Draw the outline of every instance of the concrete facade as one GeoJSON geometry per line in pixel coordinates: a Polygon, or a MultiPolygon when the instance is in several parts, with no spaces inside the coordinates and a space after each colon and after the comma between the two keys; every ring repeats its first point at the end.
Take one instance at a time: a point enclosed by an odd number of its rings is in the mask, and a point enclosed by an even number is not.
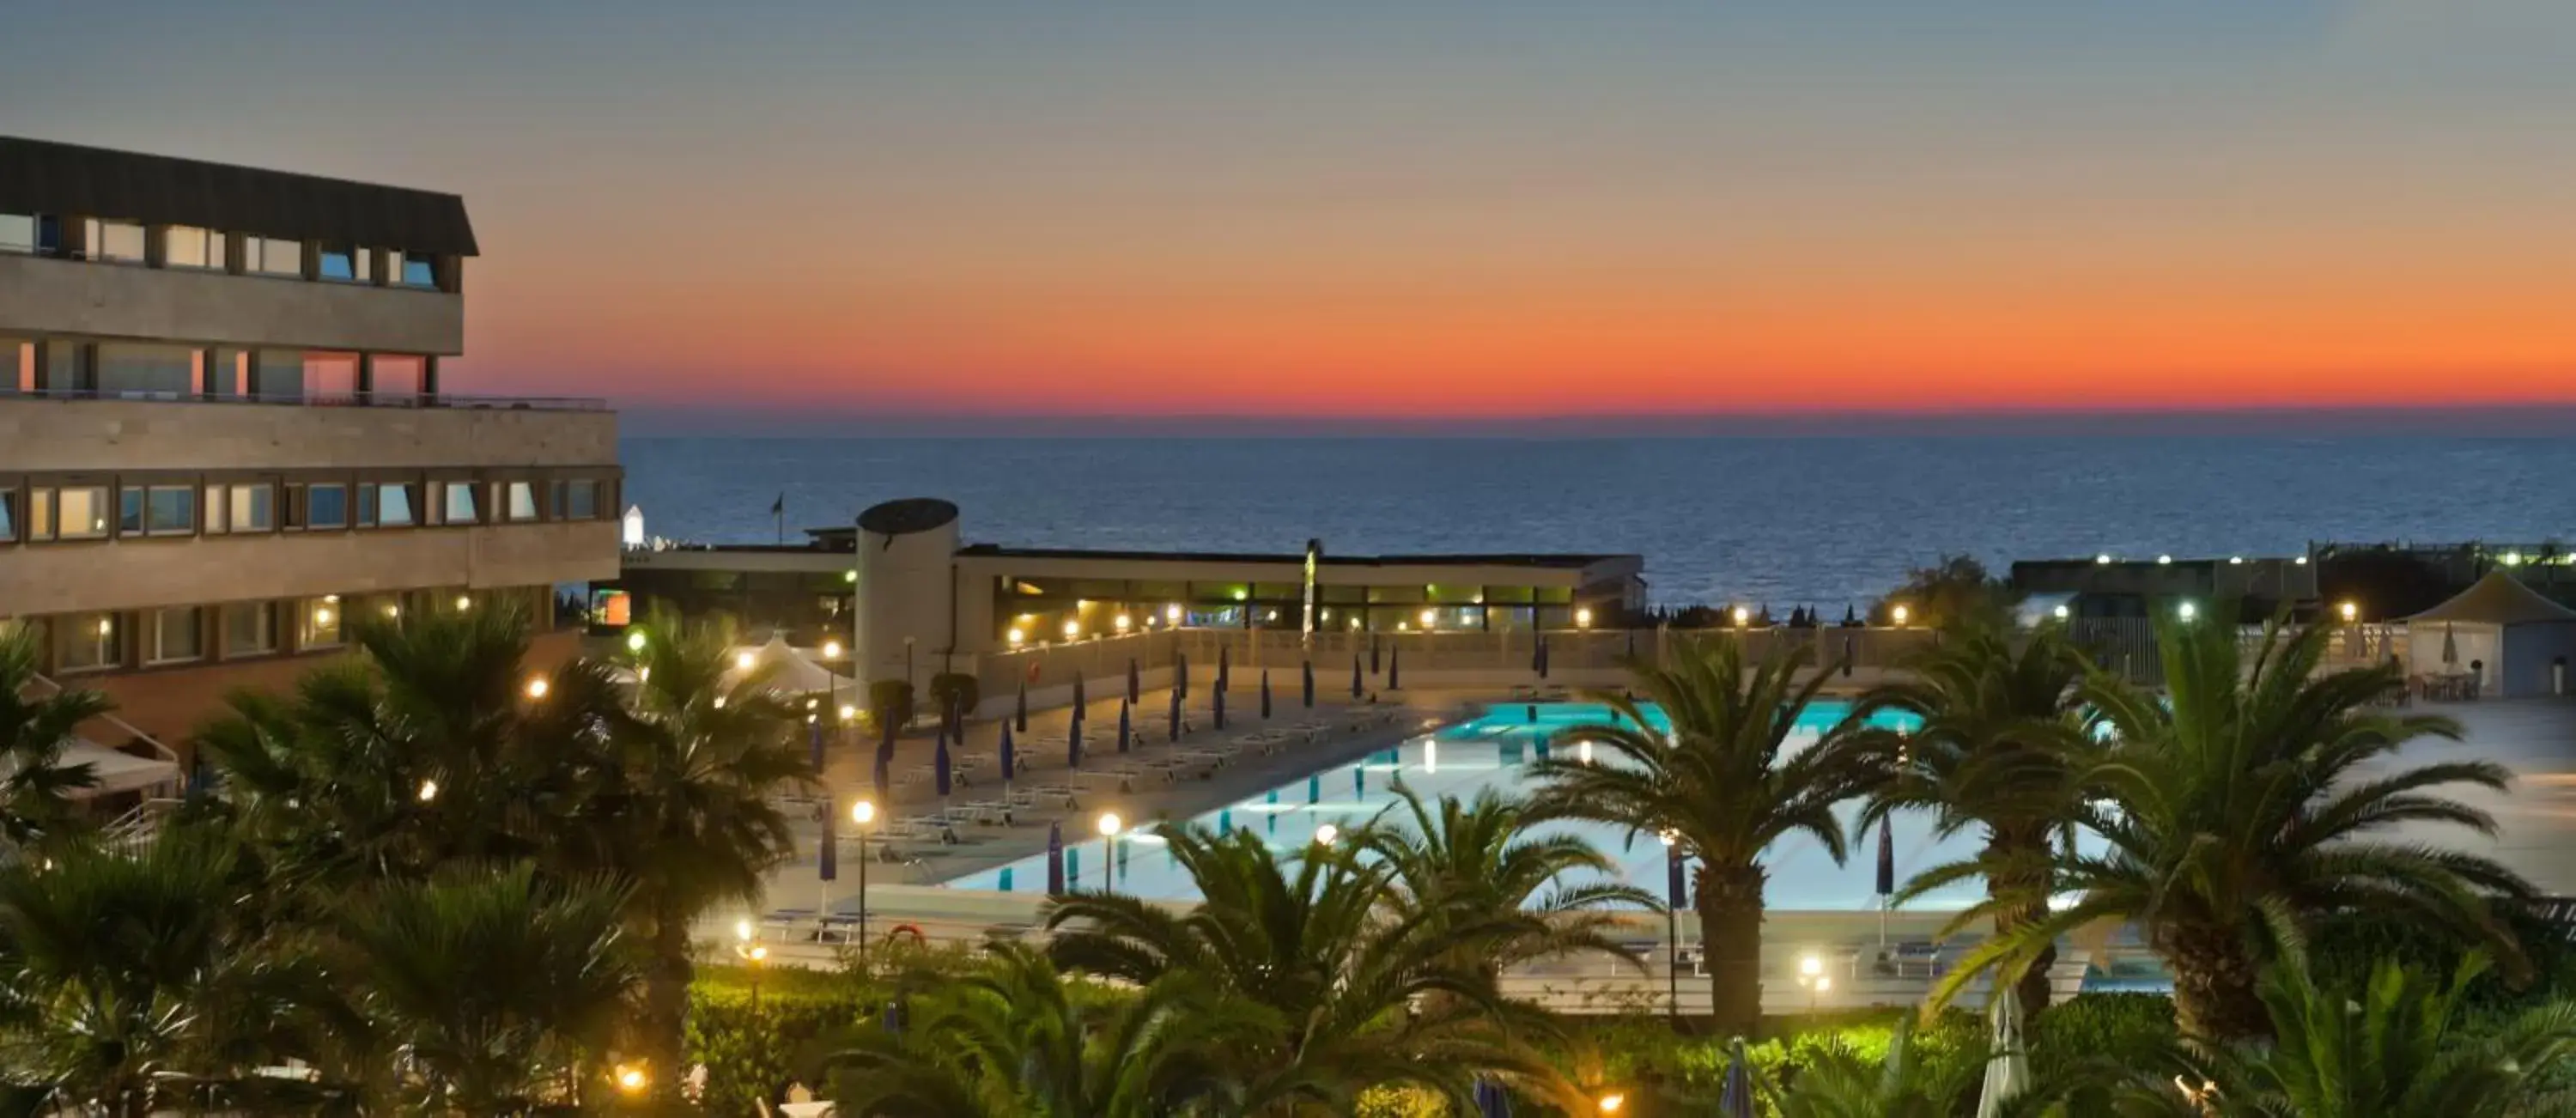
{"type": "Polygon", "coordinates": [[[382,352],[450,356],[464,351],[463,296],[435,289],[318,282],[294,278],[102,263],[0,253],[0,336],[40,335],[162,340],[212,345],[382,352]]]}
{"type": "Polygon", "coordinates": [[[614,578],[618,571],[614,521],[489,525],[58,543],[0,552],[0,617],[140,609],[208,603],[450,587],[484,590],[614,578]]]}
{"type": "Polygon", "coordinates": [[[0,471],[220,470],[332,466],[357,468],[612,467],[616,460],[616,417],[610,412],[498,408],[306,407],[224,403],[0,398],[0,471]]]}

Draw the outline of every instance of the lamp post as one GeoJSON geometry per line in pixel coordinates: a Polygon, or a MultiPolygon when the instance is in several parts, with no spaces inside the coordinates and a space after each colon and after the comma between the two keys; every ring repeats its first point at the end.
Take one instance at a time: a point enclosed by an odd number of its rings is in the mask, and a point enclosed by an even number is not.
{"type": "Polygon", "coordinates": [[[1658,836],[1667,853],[1668,889],[1667,918],[1668,948],[1668,1007],[1670,1017],[1677,1022],[1679,1017],[1678,969],[1679,953],[1678,909],[1681,903],[1682,861],[1676,837],[1671,831],[1665,831],[1658,836]]]}
{"type": "Polygon", "coordinates": [[[868,829],[876,817],[877,811],[872,801],[862,798],[853,803],[851,815],[858,841],[857,920],[858,957],[864,970],[868,940],[868,913],[867,890],[869,853],[868,844],[868,829]]]}
{"type": "MultiPolygon", "coordinates": [[[[765,1075],[766,1039],[761,1017],[760,978],[762,967],[768,955],[767,947],[754,941],[754,930],[749,918],[737,921],[735,952],[749,970],[750,1010],[754,1035],[754,1059],[755,1075],[765,1075]]],[[[765,1098],[768,1089],[764,1086],[761,1092],[765,1098]]]]}
{"type": "Polygon", "coordinates": [[[1114,812],[1105,811],[1098,817],[1097,829],[1102,838],[1103,846],[1103,860],[1102,875],[1104,892],[1115,892],[1115,865],[1114,842],[1123,824],[1121,818],[1114,812]]]}

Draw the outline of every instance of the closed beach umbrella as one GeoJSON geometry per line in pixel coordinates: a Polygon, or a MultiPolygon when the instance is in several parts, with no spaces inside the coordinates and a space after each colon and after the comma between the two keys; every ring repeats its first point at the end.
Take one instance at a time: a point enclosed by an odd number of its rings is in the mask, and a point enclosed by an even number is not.
{"type": "Polygon", "coordinates": [[[1369,674],[1377,674],[1381,671],[1379,647],[1376,635],[1372,633],[1369,639],[1368,651],[1369,663],[1369,674]]]}
{"type": "Polygon", "coordinates": [[[1018,686],[1014,722],[1018,731],[1024,733],[1028,730],[1027,682],[1023,679],[1018,686]]]}
{"type": "Polygon", "coordinates": [[[1226,692],[1221,681],[1219,685],[1211,694],[1212,724],[1215,729],[1223,730],[1225,726],[1226,692]]]}
{"type": "Polygon", "coordinates": [[[1070,724],[1067,736],[1067,747],[1068,767],[1078,769],[1081,763],[1083,744],[1083,725],[1078,715],[1070,724]]]}
{"type": "Polygon", "coordinates": [[[1723,1076],[1718,1111],[1725,1118],[1754,1118],[1756,1113],[1750,1061],[1740,1037],[1730,1042],[1727,1069],[1723,1076]]]}
{"type": "Polygon", "coordinates": [[[1857,660],[1856,645],[1856,636],[1847,633],[1844,639],[1843,659],[1841,667],[1843,676],[1848,677],[1852,675],[1857,660]]]}
{"type": "Polygon", "coordinates": [[[1680,846],[1668,847],[1667,865],[1668,906],[1678,912],[1687,906],[1688,890],[1687,859],[1683,856],[1680,846]]]}
{"type": "Polygon", "coordinates": [[[1351,697],[1355,700],[1361,697],[1363,692],[1363,678],[1360,657],[1355,653],[1353,660],[1353,668],[1350,689],[1351,697]]]}
{"type": "Polygon", "coordinates": [[[1400,677],[1400,647],[1390,649],[1388,656],[1387,689],[1392,690],[1401,690],[1400,677]]]}
{"type": "Polygon", "coordinates": [[[1310,775],[1308,788],[1310,805],[1320,802],[1321,789],[1320,774],[1310,775]]]}
{"type": "Polygon", "coordinates": [[[1230,686],[1230,647],[1221,645],[1219,650],[1215,684],[1217,693],[1220,697],[1230,686]]]}
{"type": "Polygon", "coordinates": [[[1077,746],[1084,733],[1084,725],[1085,721],[1083,708],[1078,705],[1073,708],[1068,730],[1068,740],[1077,746]]]}
{"type": "Polygon", "coordinates": [[[890,785],[889,772],[891,763],[895,753],[895,728],[892,718],[883,722],[880,740],[873,760],[872,775],[872,786],[877,797],[883,799],[890,785]]]}
{"type": "Polygon", "coordinates": [[[1002,727],[998,753],[998,759],[1002,777],[1006,783],[1006,788],[1016,775],[1015,744],[1012,729],[1007,722],[1002,727]]]}
{"type": "Polygon", "coordinates": [[[1046,887],[1049,895],[1062,895],[1065,891],[1065,871],[1064,858],[1065,852],[1060,822],[1050,821],[1046,847],[1046,887]]]}
{"type": "Polygon", "coordinates": [[[1087,702],[1085,682],[1083,677],[1077,672],[1073,682],[1072,697],[1072,704],[1078,718],[1087,702]]]}
{"type": "Polygon", "coordinates": [[[1187,696],[1189,675],[1188,662],[1185,654],[1175,653],[1174,684],[1174,691],[1185,700],[1187,696]]]}
{"type": "MultiPolygon", "coordinates": [[[[822,813],[820,838],[818,846],[818,877],[821,882],[831,882],[837,879],[837,841],[836,822],[838,813],[827,806],[822,813]]],[[[828,910],[820,915],[829,915],[828,910]]]]}
{"type": "Polygon", "coordinates": [[[823,772],[825,765],[825,731],[818,718],[809,722],[809,739],[811,767],[818,776],[823,772]]]}
{"type": "Polygon", "coordinates": [[[1272,693],[1268,671],[1264,669],[1260,676],[1259,686],[1260,716],[1265,720],[1272,717],[1273,710],[1272,693]]]}
{"type": "Polygon", "coordinates": [[[1122,699],[1119,711],[1117,730],[1116,752],[1124,754],[1130,751],[1132,738],[1131,705],[1122,699]]]}
{"type": "Polygon", "coordinates": [[[1175,690],[1169,693],[1167,740],[1176,743],[1181,735],[1183,697],[1181,691],[1175,690]]]}
{"type": "Polygon", "coordinates": [[[2032,1075],[2023,1036],[2020,999],[2010,985],[1998,983],[1990,996],[1990,1016],[1993,1032],[1990,1055],[1976,1113],[1979,1118],[1995,1118],[2004,1113],[2007,1101],[2029,1088],[2032,1075]]]}
{"type": "Polygon", "coordinates": [[[1475,1083],[1473,1094],[1479,1118],[1509,1118],[1511,1111],[1507,1093],[1501,1086],[1488,1079],[1478,1078],[1475,1083]]]}
{"type": "Polygon", "coordinates": [[[1301,663],[1301,688],[1302,704],[1304,708],[1311,709],[1315,703],[1315,677],[1312,663],[1310,659],[1301,663]]]}
{"type": "Polygon", "coordinates": [[[2446,622],[2440,660],[2447,667],[2456,667],[2459,662],[2459,656],[2454,629],[2450,623],[2446,622]]]}
{"type": "Polygon", "coordinates": [[[1136,658],[1130,657],[1128,661],[1126,681],[1127,687],[1127,702],[1133,704],[1141,701],[1141,677],[1136,658]]]}
{"type": "Polygon", "coordinates": [[[1885,817],[1880,821],[1876,869],[1876,892],[1884,906],[1896,890],[1895,854],[1892,839],[1892,817],[1885,817]]]}
{"type": "Polygon", "coordinates": [[[1546,678],[1548,671],[1548,653],[1546,637],[1544,631],[1536,635],[1532,657],[1532,669],[1535,675],[1542,679],[1546,678]]]}
{"type": "Polygon", "coordinates": [[[935,789],[943,801],[943,808],[952,791],[952,759],[947,732],[943,725],[937,732],[933,761],[935,789]]]}

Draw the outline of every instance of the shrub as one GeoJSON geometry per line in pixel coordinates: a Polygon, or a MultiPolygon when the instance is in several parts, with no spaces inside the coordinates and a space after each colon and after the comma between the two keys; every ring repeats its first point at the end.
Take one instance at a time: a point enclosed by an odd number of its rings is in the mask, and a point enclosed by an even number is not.
{"type": "Polygon", "coordinates": [[[938,673],[931,678],[929,686],[930,695],[936,709],[943,714],[952,710],[969,715],[980,702],[980,689],[978,676],[962,673],[938,673]]]}
{"type": "Polygon", "coordinates": [[[914,695],[911,683],[905,680],[879,680],[869,684],[869,712],[875,726],[882,728],[888,726],[900,727],[910,722],[914,714],[914,695]]]}
{"type": "Polygon", "coordinates": [[[2087,1063],[2108,1063],[2145,1072],[2168,1064],[2180,1038],[2170,998],[2153,993],[2092,993],[2054,1006],[2031,1023],[2027,1036],[2034,1075],[2045,1078],[2066,1072],[2087,1063]]]}

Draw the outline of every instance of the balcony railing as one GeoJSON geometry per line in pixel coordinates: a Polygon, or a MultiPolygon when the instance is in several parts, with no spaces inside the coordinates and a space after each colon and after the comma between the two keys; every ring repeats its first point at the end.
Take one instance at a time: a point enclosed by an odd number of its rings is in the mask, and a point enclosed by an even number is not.
{"type": "Polygon", "coordinates": [[[604,411],[610,407],[606,399],[582,397],[528,397],[382,391],[370,393],[338,392],[207,395],[195,392],[153,390],[48,388],[31,390],[0,389],[0,400],[15,398],[94,401],[173,402],[193,404],[491,410],[604,411]]]}

